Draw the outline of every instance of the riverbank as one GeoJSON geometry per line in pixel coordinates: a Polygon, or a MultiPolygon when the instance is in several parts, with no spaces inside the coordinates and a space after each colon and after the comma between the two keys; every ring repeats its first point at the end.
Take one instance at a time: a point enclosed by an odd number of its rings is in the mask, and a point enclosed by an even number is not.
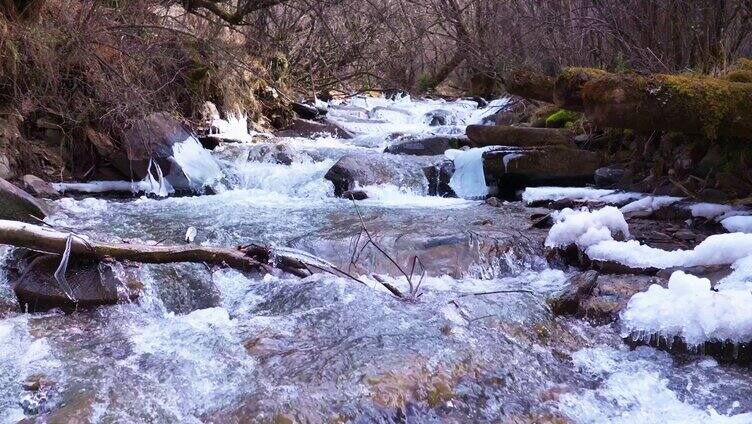
{"type": "MultiPolygon", "coordinates": [[[[626,214],[642,211],[626,221],[631,234],[647,244],[663,233],[670,240],[689,230],[683,249],[700,243],[719,226],[697,231],[683,222],[683,201],[591,189],[562,193],[561,189],[526,191],[525,201],[484,200],[483,156],[459,145],[469,124],[481,124],[503,101],[486,108],[468,100],[454,102],[360,97],[329,105],[328,117],[354,137],[254,137],[252,142],[226,142],[191,159],[210,157],[222,174],[201,195],[137,196],[128,199],[79,194],[45,202],[47,224],[98,240],[167,245],[184,244],[188,227],[196,228],[195,244],[214,246],[260,243],[309,253],[359,275],[361,283],[346,277],[320,274],[302,279],[278,272],[262,275],[200,265],[141,265],[136,273],[143,286],[137,300],[67,314],[57,311],[23,314],[17,309],[9,260],[2,275],[3,316],[0,331],[3,339],[0,406],[9,422],[25,419],[48,420],[230,422],[426,421],[597,422],[649,422],[658,415],[663,422],[747,422],[752,407],[746,396],[752,385],[747,369],[736,364],[722,365],[706,355],[677,357],[649,347],[630,348],[622,339],[621,322],[612,323],[635,287],[647,288],[647,277],[625,276],[622,284],[602,270],[592,297],[576,298],[575,315],[600,319],[592,324],[560,313],[554,305],[581,275],[581,270],[552,261],[545,246],[560,218],[545,219],[553,209],[586,206],[593,211],[613,202],[626,214]],[[413,301],[398,300],[380,281],[387,281],[407,294],[410,285],[399,269],[408,270],[415,255],[422,260],[413,275],[421,282],[413,301]],[[449,148],[449,154],[421,156],[383,152],[408,142],[412,153],[426,140],[449,148]],[[351,191],[362,191],[366,198],[355,201],[335,195],[336,184],[326,176],[337,166],[351,191]],[[433,174],[437,184],[469,198],[431,196],[433,174]],[[388,257],[358,237],[364,224],[388,257]],[[675,207],[670,221],[658,220],[660,206],[675,207]]],[[[710,207],[693,208],[703,215],[729,212],[710,207]]]]}

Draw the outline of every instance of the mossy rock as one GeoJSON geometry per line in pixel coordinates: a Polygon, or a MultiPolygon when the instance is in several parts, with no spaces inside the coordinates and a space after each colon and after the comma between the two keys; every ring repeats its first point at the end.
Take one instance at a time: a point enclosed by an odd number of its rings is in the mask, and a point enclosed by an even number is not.
{"type": "Polygon", "coordinates": [[[733,82],[748,83],[752,83],[752,59],[742,58],[737,61],[728,71],[721,76],[722,79],[733,82]]]}
{"type": "Polygon", "coordinates": [[[579,113],[563,109],[560,109],[552,114],[546,118],[545,123],[546,128],[563,128],[567,127],[567,125],[577,121],[583,116],[579,113]]]}

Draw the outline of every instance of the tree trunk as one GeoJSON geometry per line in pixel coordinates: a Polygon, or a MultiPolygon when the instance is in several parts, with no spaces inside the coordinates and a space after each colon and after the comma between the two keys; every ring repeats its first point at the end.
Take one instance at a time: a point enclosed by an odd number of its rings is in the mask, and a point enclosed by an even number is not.
{"type": "Polygon", "coordinates": [[[581,88],[581,97],[586,115],[597,125],[605,127],[627,128],[643,131],[661,130],[704,135],[714,140],[718,135],[752,139],[752,84],[728,81],[720,78],[673,75],[655,75],[643,76],[635,75],[605,74],[600,77],[586,81],[581,88]]]}
{"type": "MultiPolygon", "coordinates": [[[[74,236],[71,245],[71,256],[100,260],[109,259],[158,264],[182,262],[203,263],[230,267],[244,271],[269,271],[271,267],[268,263],[271,253],[268,249],[255,245],[226,248],[191,245],[176,245],[170,246],[104,243],[85,240],[79,236],[74,236]]],[[[15,221],[0,220],[0,244],[24,248],[54,254],[63,254],[69,234],[44,227],[15,221]]],[[[300,277],[310,275],[302,261],[294,257],[281,257],[277,255],[277,267],[300,277]]]]}
{"type": "Polygon", "coordinates": [[[529,99],[552,103],[554,100],[553,96],[555,79],[527,69],[518,69],[511,72],[504,77],[504,84],[508,93],[514,95],[529,99]]]}
{"type": "Polygon", "coordinates": [[[527,147],[535,147],[555,145],[576,148],[571,131],[564,129],[501,126],[469,125],[466,130],[467,137],[473,147],[496,146],[527,147]]]}

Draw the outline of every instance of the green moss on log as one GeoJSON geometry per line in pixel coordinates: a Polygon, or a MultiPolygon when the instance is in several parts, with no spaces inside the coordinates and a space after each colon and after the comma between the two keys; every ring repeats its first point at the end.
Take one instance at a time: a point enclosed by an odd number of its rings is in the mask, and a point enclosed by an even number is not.
{"type": "Polygon", "coordinates": [[[633,129],[645,131],[662,130],[704,135],[712,139],[720,135],[748,138],[752,138],[752,84],[733,82],[719,78],[683,75],[651,75],[647,76],[606,74],[585,84],[582,90],[582,97],[587,116],[598,125],[633,129]]]}
{"type": "Polygon", "coordinates": [[[607,72],[599,69],[576,67],[571,67],[563,70],[559,77],[555,80],[553,98],[556,105],[562,108],[577,111],[583,111],[584,107],[582,99],[582,89],[585,84],[590,81],[601,77],[608,74],[607,72]]]}
{"type": "Polygon", "coordinates": [[[529,99],[552,103],[553,101],[554,78],[539,73],[525,68],[521,68],[510,72],[504,77],[504,84],[508,93],[529,99]]]}
{"type": "Polygon", "coordinates": [[[576,112],[564,109],[560,109],[546,118],[545,125],[548,128],[565,128],[569,124],[575,122],[580,119],[582,115],[576,112]]]}
{"type": "Polygon", "coordinates": [[[737,61],[721,78],[733,82],[752,83],[752,59],[742,58],[737,61]]]}

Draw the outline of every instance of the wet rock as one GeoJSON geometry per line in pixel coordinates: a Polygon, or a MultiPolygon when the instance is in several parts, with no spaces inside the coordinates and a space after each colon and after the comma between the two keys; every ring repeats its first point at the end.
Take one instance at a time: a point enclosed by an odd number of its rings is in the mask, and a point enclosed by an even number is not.
{"type": "Polygon", "coordinates": [[[500,196],[506,198],[512,198],[516,196],[516,191],[524,187],[545,185],[564,186],[570,185],[575,186],[592,183],[594,173],[600,163],[600,158],[597,153],[560,147],[549,147],[536,149],[504,148],[488,151],[483,154],[483,166],[487,184],[496,184],[500,196]]]}
{"type": "Polygon", "coordinates": [[[0,219],[21,221],[33,223],[39,222],[34,218],[43,219],[47,216],[46,209],[43,203],[22,190],[3,179],[0,179],[0,205],[3,205],[0,209],[0,219]]]}
{"type": "Polygon", "coordinates": [[[432,196],[449,197],[457,197],[456,194],[449,184],[454,173],[455,169],[454,163],[449,160],[445,160],[435,165],[429,166],[423,169],[425,176],[428,181],[428,195],[432,196]]]}
{"type": "Polygon", "coordinates": [[[290,166],[293,162],[293,158],[295,154],[295,150],[285,143],[277,143],[275,144],[264,144],[256,149],[251,149],[248,155],[248,161],[255,162],[262,162],[273,163],[290,166]]]}
{"type": "Polygon", "coordinates": [[[290,126],[281,131],[276,132],[275,135],[279,137],[302,137],[307,138],[322,134],[329,134],[332,136],[343,139],[350,139],[354,137],[354,134],[340,125],[326,118],[322,122],[295,118],[290,126]]]}
{"type": "Polygon", "coordinates": [[[0,153],[0,179],[11,179],[15,177],[15,173],[12,168],[10,160],[8,156],[0,153]]]}
{"type": "Polygon", "coordinates": [[[595,171],[594,178],[596,187],[601,188],[613,188],[618,187],[624,184],[628,176],[628,170],[616,166],[600,167],[595,171]]]}
{"type": "Polygon", "coordinates": [[[606,324],[616,321],[634,294],[645,291],[653,284],[658,284],[666,287],[667,279],[642,275],[605,275],[592,270],[578,275],[570,279],[568,288],[559,295],[549,300],[549,304],[557,315],[573,315],[587,320],[598,325],[606,324]]]}
{"type": "Polygon", "coordinates": [[[488,205],[492,207],[500,207],[502,203],[498,198],[494,197],[490,197],[486,199],[485,203],[488,205]]]}
{"type": "Polygon", "coordinates": [[[319,116],[319,111],[315,106],[303,103],[293,102],[291,106],[293,110],[300,118],[308,120],[312,120],[319,116]]]}
{"type": "Polygon", "coordinates": [[[408,155],[427,156],[442,155],[446,150],[453,149],[457,149],[462,146],[467,145],[467,140],[463,137],[439,136],[432,136],[434,137],[422,138],[407,137],[389,146],[385,149],[385,153],[408,155]]]}
{"type": "Polygon", "coordinates": [[[446,110],[435,110],[427,113],[424,118],[429,126],[442,126],[453,125],[457,123],[453,119],[454,115],[450,112],[446,110]]]}
{"type": "Polygon", "coordinates": [[[476,147],[493,146],[534,147],[554,145],[559,146],[564,146],[572,148],[576,147],[572,140],[572,135],[569,130],[542,128],[538,128],[507,126],[495,126],[469,125],[466,130],[466,134],[472,146],[476,147]]]}
{"type": "Polygon", "coordinates": [[[582,300],[592,295],[592,292],[596,285],[598,272],[590,270],[571,278],[568,282],[568,288],[561,294],[548,302],[551,307],[553,312],[558,315],[573,315],[577,313],[582,300]]]}
{"type": "Polygon", "coordinates": [[[36,197],[54,199],[59,198],[60,194],[52,185],[33,175],[26,175],[22,177],[23,188],[26,192],[36,197]]]}
{"type": "Polygon", "coordinates": [[[143,287],[138,275],[138,267],[129,264],[114,262],[100,262],[71,258],[66,275],[66,281],[76,302],[72,301],[60,286],[54,276],[60,261],[60,256],[25,252],[11,271],[10,275],[16,297],[23,310],[30,312],[41,312],[56,308],[61,308],[69,311],[78,308],[88,308],[133,300],[138,297],[143,287]]]}
{"type": "Polygon", "coordinates": [[[364,200],[368,198],[368,194],[365,191],[361,190],[348,190],[348,191],[343,192],[341,197],[348,199],[359,201],[360,200],[364,200]]]}
{"type": "Polygon", "coordinates": [[[325,178],[333,183],[336,195],[341,197],[344,192],[357,189],[359,187],[371,185],[392,184],[397,186],[418,189],[422,189],[427,182],[422,168],[433,164],[435,158],[424,156],[381,155],[367,154],[356,154],[354,155],[347,155],[339,159],[330,170],[326,173],[325,178]]]}

